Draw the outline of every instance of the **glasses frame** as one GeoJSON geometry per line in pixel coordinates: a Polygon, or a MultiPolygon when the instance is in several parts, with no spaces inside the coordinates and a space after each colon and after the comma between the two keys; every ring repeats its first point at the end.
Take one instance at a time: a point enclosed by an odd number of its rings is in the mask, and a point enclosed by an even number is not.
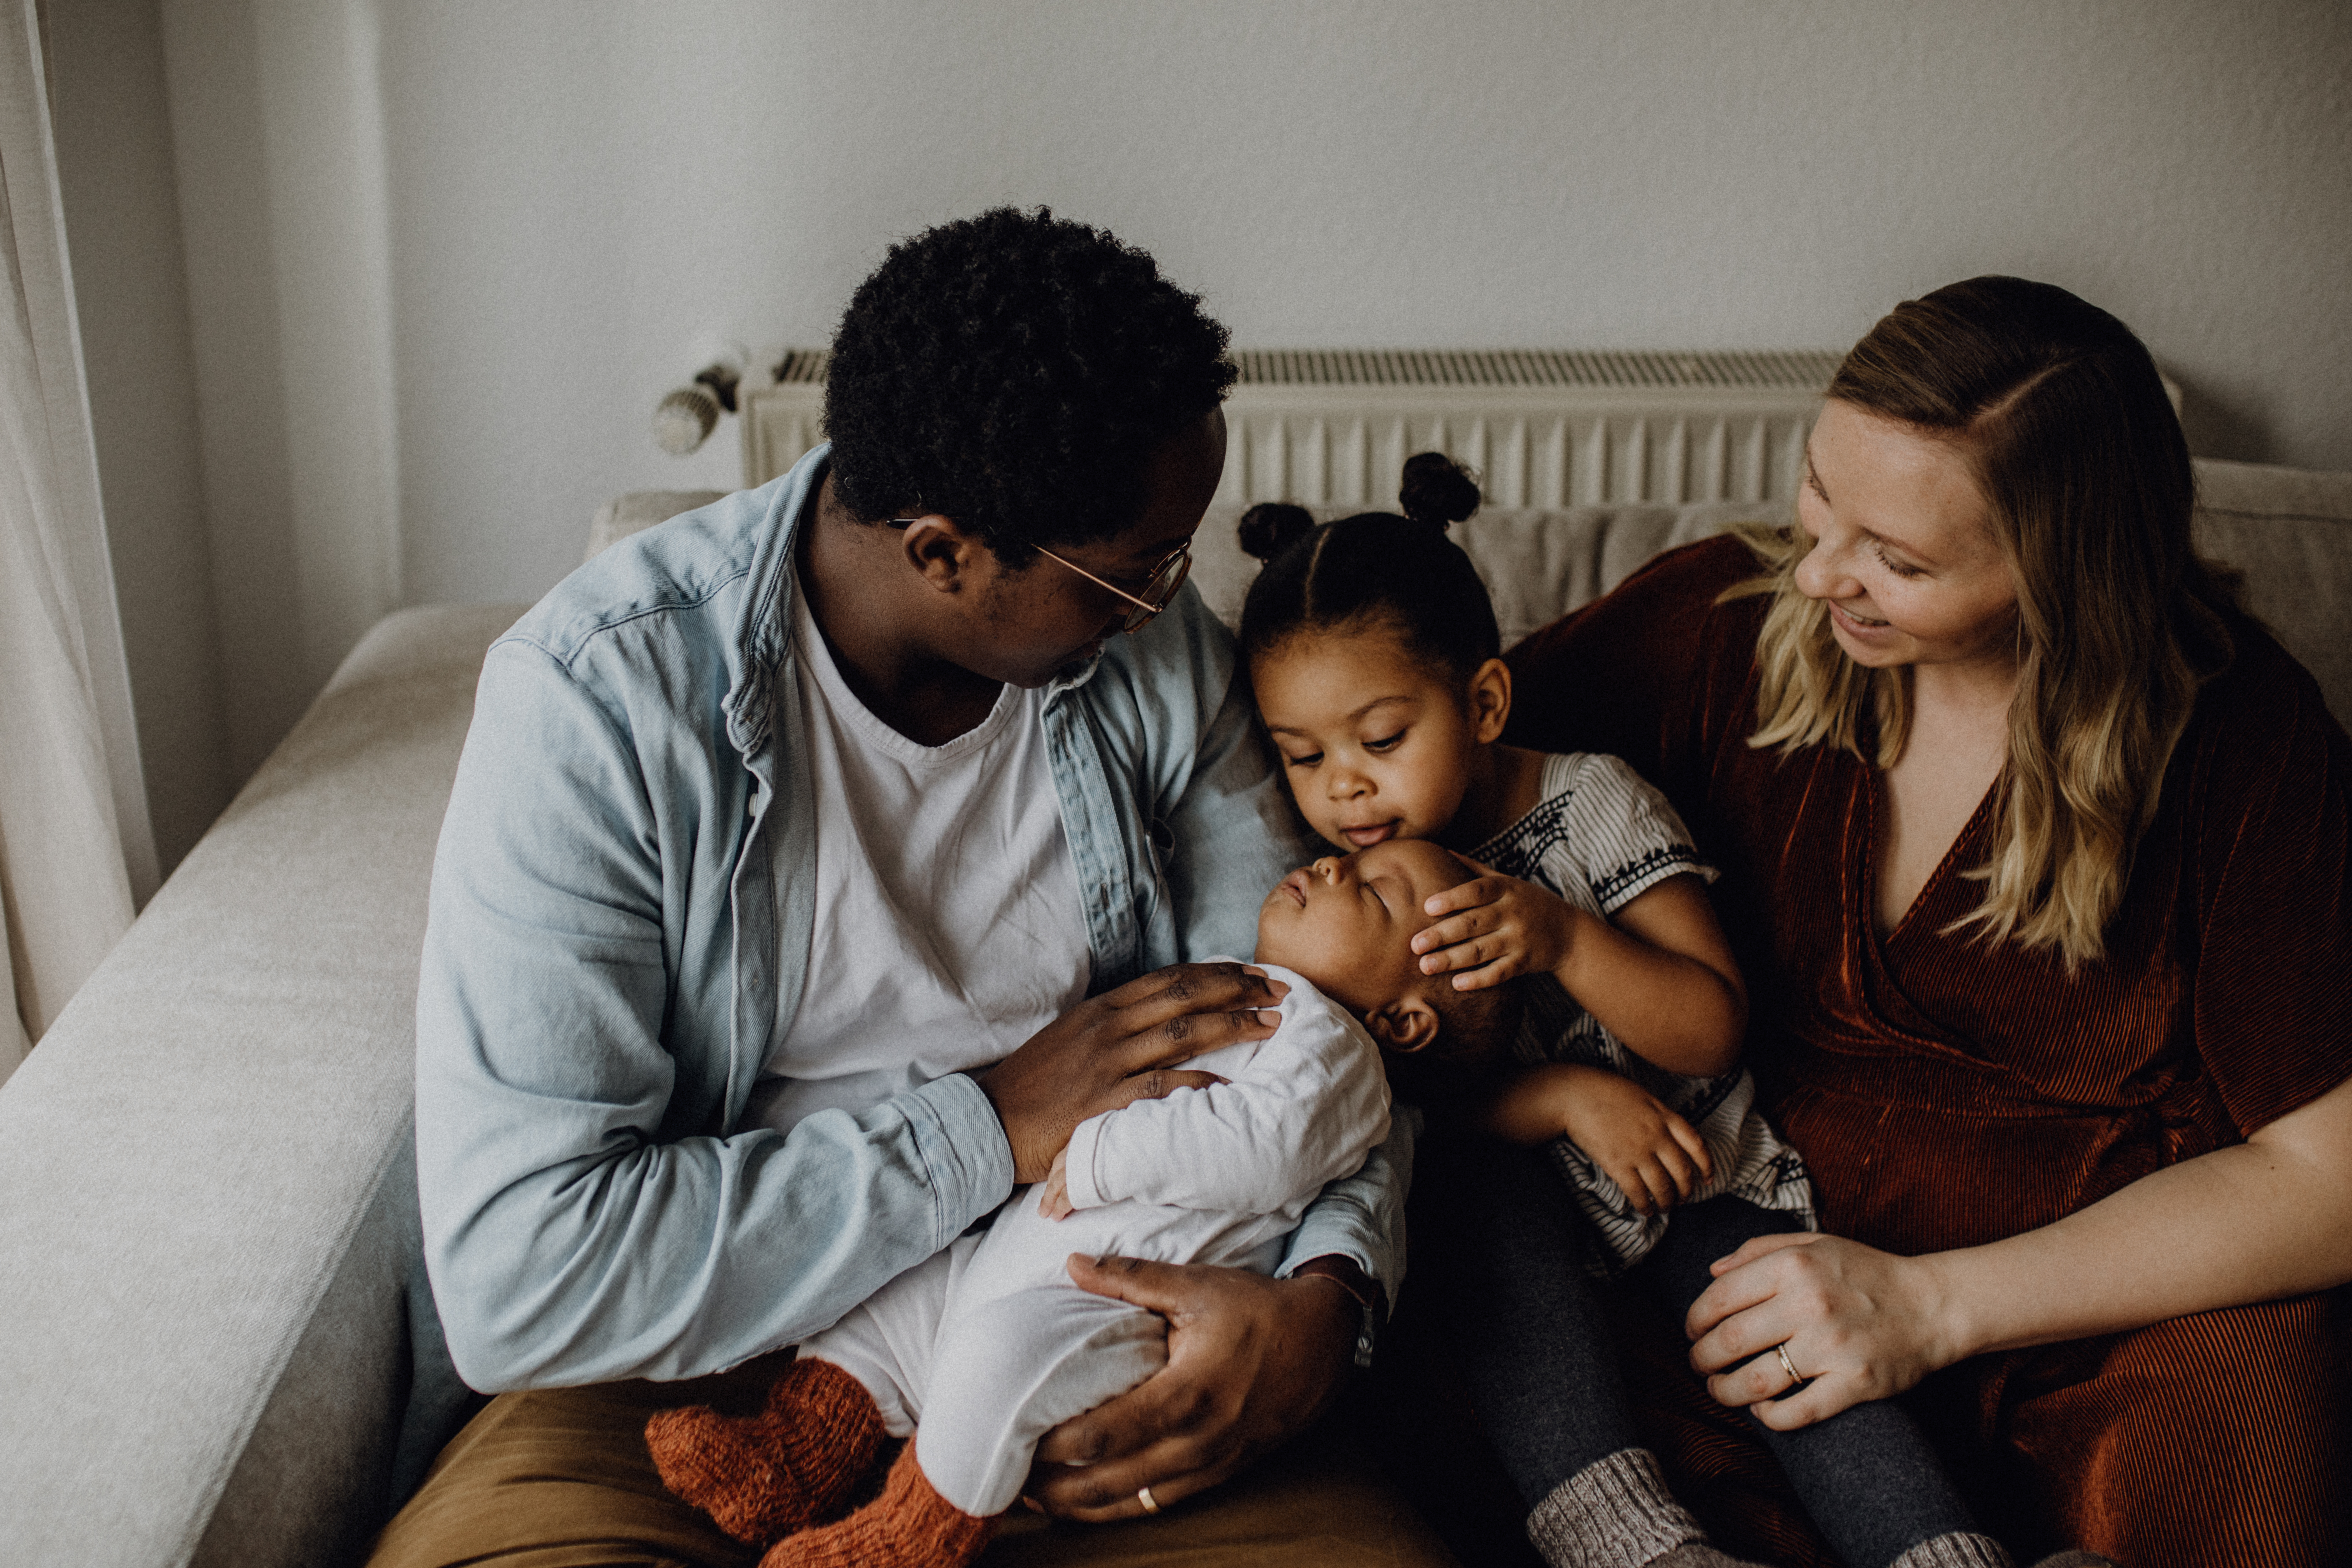
{"type": "MultiPolygon", "coordinates": [[[[1121,630],[1132,636],[1166,610],[1188,578],[1192,563],[1190,537],[1155,563],[1143,586],[1147,595],[1167,577],[1155,600],[1123,589],[1040,544],[1033,546],[1037,552],[1135,606],[1127,613],[1121,630]]],[[[889,527],[909,527],[915,519],[898,518],[888,520],[889,527]]]]}
{"type": "Polygon", "coordinates": [[[1128,612],[1121,629],[1131,636],[1164,612],[1189,576],[1192,561],[1189,538],[1155,563],[1144,584],[1144,595],[1127,591],[1041,545],[1034,546],[1040,553],[1129,602],[1134,607],[1128,612]],[[1156,585],[1160,588],[1156,597],[1149,596],[1156,585]]]}

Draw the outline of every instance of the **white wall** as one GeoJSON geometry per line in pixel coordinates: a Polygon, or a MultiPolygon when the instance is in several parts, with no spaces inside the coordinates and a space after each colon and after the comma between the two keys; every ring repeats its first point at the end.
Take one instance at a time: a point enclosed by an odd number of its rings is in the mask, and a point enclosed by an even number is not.
{"type": "Polygon", "coordinates": [[[574,563],[593,508],[617,489],[731,483],[733,426],[690,460],[652,448],[646,416],[707,327],[764,342],[824,342],[851,288],[896,237],[996,202],[1046,203],[1148,247],[1252,344],[1843,346],[1895,300],[1979,271],[2013,271],[2069,286],[2134,324],[2188,392],[2191,444],[2209,454],[2352,468],[2352,10],[2336,0],[2147,0],[1770,3],[1767,0],[1363,0],[785,4],[750,0],[656,5],[609,0],[163,0],[219,582],[259,584],[309,628],[227,630],[228,706],[248,762],[380,601],[535,597],[574,563]]]}
{"type": "MultiPolygon", "coordinates": [[[[365,628],[403,600],[387,267],[394,246],[386,228],[374,5],[368,0],[163,0],[161,5],[199,396],[205,491],[221,637],[228,756],[240,780],[267,755],[365,628]]],[[[439,237],[419,233],[404,245],[438,245],[439,237]]]]}

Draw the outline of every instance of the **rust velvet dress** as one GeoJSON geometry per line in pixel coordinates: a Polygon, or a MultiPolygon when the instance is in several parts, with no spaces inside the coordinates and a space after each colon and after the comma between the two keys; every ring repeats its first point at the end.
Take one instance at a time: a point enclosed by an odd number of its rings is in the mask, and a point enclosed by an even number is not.
{"type": "MultiPolygon", "coordinates": [[[[2233,665],[2207,687],[2174,757],[2103,960],[2068,977],[2055,958],[1943,929],[1976,905],[1981,885],[1962,874],[1990,858],[1990,796],[1895,929],[1876,929],[1873,859],[1883,801],[1878,773],[1848,752],[1816,746],[1785,758],[1745,743],[1756,726],[1755,640],[1767,600],[1714,601],[1758,568],[1745,545],[1726,537],[1681,549],[1511,651],[1518,694],[1509,741],[1536,749],[1615,752],[1665,790],[1723,877],[1715,896],[1753,993],[1749,1056],[1763,1110],[1811,1168],[1823,1229],[1903,1255],[1978,1245],[2045,1225],[2160,1168],[2232,1142],[2352,1077],[2352,885],[2347,885],[2352,748],[2307,674],[2254,626],[2240,626],[2233,665]]],[[[2347,1290],[2199,1314],[2132,1332],[1971,1359],[1934,1375],[1906,1397],[1993,1532],[2030,1552],[2080,1544],[2136,1568],[2188,1564],[2352,1563],[2347,1290]]],[[[1680,1491],[1726,1541],[1808,1562],[1821,1552],[1745,1420],[1714,1404],[1688,1371],[1675,1326],[1626,1311],[1636,1398],[1680,1491]]]]}

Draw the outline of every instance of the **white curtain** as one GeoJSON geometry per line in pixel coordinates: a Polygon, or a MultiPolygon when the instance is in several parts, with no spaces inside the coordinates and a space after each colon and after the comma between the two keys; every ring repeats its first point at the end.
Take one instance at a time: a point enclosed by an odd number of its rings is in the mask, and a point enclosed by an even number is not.
{"type": "Polygon", "coordinates": [[[0,0],[0,923],[5,937],[0,997],[0,1079],[11,1073],[132,920],[134,881],[152,888],[153,852],[141,785],[120,626],[107,556],[95,458],[69,281],[36,0],[0,0]]]}

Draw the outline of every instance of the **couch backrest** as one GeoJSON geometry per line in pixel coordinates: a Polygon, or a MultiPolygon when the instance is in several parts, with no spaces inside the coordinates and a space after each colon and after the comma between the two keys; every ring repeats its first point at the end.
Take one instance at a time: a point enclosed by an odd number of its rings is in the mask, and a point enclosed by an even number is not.
{"type": "MultiPolygon", "coordinates": [[[[2245,572],[2249,605],[2314,674],[2338,720],[2352,719],[2352,474],[2199,459],[2198,538],[2207,553],[2245,572]]],[[[1454,530],[1490,589],[1505,646],[1610,589],[1664,549],[1711,535],[1739,521],[1774,519],[1773,503],[1710,502],[1671,506],[1633,504],[1548,510],[1487,510],[1454,530]]],[[[1212,506],[1195,537],[1193,580],[1213,610],[1232,626],[1259,563],[1241,553],[1234,537],[1240,505],[1212,506]]],[[[600,510],[592,529],[589,555],[621,537],[716,498],[717,492],[660,492],[625,495],[600,510]]],[[[1353,509],[1320,508],[1318,519],[1353,509]]]]}
{"type": "Polygon", "coordinates": [[[2198,541],[2208,555],[2243,571],[2249,606],[2317,679],[2336,717],[2352,728],[2352,472],[2323,472],[2213,460],[2199,460],[2198,541]]]}

